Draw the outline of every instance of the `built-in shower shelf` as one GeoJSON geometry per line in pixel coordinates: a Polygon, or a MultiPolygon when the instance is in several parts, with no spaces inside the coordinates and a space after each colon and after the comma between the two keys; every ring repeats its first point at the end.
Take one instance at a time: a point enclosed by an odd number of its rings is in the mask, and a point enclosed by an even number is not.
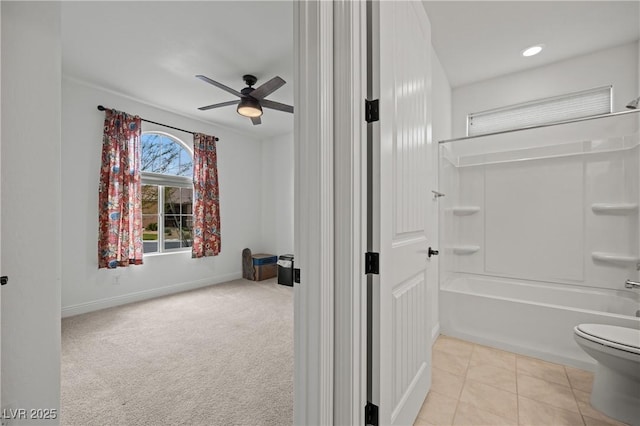
{"type": "Polygon", "coordinates": [[[480,250],[479,246],[470,245],[467,245],[463,246],[458,246],[452,247],[453,253],[459,255],[465,255],[472,254],[480,250]]]}
{"type": "Polygon", "coordinates": [[[466,216],[474,214],[480,211],[480,207],[474,206],[458,206],[451,209],[454,215],[459,216],[466,216]]]}
{"type": "Polygon", "coordinates": [[[640,258],[636,256],[623,255],[614,253],[598,252],[592,252],[592,258],[597,261],[605,262],[614,264],[625,265],[636,265],[640,262],[640,258]]]}
{"type": "Polygon", "coordinates": [[[638,212],[639,205],[636,203],[597,203],[592,205],[593,212],[602,214],[617,215],[629,215],[634,214],[638,212]]]}

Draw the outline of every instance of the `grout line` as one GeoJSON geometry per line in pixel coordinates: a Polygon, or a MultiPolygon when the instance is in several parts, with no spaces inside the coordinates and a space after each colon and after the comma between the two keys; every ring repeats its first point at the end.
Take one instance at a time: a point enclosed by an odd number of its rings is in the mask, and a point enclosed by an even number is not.
{"type": "Polygon", "coordinates": [[[565,373],[567,374],[567,377],[569,381],[571,391],[574,398],[574,400],[578,408],[578,411],[580,415],[584,426],[586,425],[586,421],[585,416],[581,409],[580,404],[576,395],[575,390],[569,377],[568,378],[568,373],[566,370],[566,366],[564,366],[565,373]]]}
{"type": "Polygon", "coordinates": [[[520,401],[519,389],[518,378],[518,358],[516,355],[515,360],[515,370],[516,390],[516,397],[517,417],[517,424],[519,425],[521,424],[520,417],[519,401],[520,401]]]}
{"type": "MultiPolygon", "coordinates": [[[[530,373],[526,372],[521,372],[518,374],[523,374],[522,375],[536,380],[545,382],[552,385],[556,385],[565,388],[573,389],[570,383],[567,385],[549,380],[547,378],[543,378],[538,376],[535,376],[530,373]]],[[[516,376],[517,378],[518,372],[518,371],[516,371],[516,376]]]]}
{"type": "Polygon", "coordinates": [[[471,353],[467,361],[462,386],[459,392],[458,397],[456,403],[456,408],[455,408],[453,417],[451,422],[454,423],[458,410],[461,397],[463,391],[466,385],[468,373],[471,357],[472,357],[474,352],[477,345],[473,344],[471,353]]]}
{"type": "Polygon", "coordinates": [[[561,365],[563,366],[563,370],[568,383],[569,383],[569,387],[573,390],[573,383],[572,383],[568,373],[565,365],[561,365]]]}

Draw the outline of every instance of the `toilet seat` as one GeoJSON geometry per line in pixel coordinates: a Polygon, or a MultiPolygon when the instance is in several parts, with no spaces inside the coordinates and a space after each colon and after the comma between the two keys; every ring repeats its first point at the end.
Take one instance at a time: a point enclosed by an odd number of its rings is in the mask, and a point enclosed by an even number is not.
{"type": "Polygon", "coordinates": [[[574,328],[575,334],[583,338],[608,347],[625,351],[633,354],[640,355],[640,330],[630,328],[599,324],[580,324],[574,328]]]}

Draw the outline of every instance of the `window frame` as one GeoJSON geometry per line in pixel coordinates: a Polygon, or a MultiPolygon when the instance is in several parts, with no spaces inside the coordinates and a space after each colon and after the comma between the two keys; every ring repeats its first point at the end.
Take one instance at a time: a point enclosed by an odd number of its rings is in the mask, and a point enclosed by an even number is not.
{"type": "MultiPolygon", "coordinates": [[[[191,247],[183,247],[168,249],[164,248],[165,242],[164,232],[165,200],[164,189],[168,187],[187,188],[193,191],[194,187],[193,182],[193,177],[182,176],[165,174],[141,170],[141,186],[152,185],[158,187],[157,202],[158,208],[156,213],[158,217],[157,228],[158,228],[157,249],[155,252],[143,253],[143,256],[152,256],[175,253],[191,252],[191,247]]],[[[176,136],[166,132],[154,130],[142,131],[141,138],[146,135],[153,134],[166,137],[183,148],[190,156],[193,164],[194,155],[193,148],[176,136]]],[[[193,219],[193,198],[192,201],[191,215],[193,219]]],[[[182,213],[178,216],[184,216],[182,213]]],[[[143,239],[143,245],[145,240],[143,239]]]]}

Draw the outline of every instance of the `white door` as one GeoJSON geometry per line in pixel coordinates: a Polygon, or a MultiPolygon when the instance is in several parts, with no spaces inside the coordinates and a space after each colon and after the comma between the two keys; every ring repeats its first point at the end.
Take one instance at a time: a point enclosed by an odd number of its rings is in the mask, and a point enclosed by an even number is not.
{"type": "Polygon", "coordinates": [[[429,225],[433,167],[428,164],[431,159],[431,104],[430,24],[421,3],[409,1],[372,2],[371,25],[371,47],[372,95],[380,98],[380,121],[373,125],[372,249],[380,253],[379,275],[373,282],[372,387],[370,398],[379,408],[379,425],[412,425],[431,386],[431,359],[429,315],[429,302],[427,296],[428,247],[437,244],[429,225]]]}

